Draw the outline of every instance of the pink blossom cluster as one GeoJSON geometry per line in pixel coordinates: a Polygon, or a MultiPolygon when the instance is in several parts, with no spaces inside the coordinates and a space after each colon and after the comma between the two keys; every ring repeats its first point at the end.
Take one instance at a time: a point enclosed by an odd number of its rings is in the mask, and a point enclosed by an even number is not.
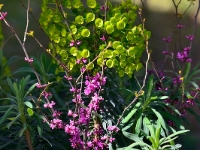
{"type": "MultiPolygon", "coordinates": [[[[104,99],[100,96],[99,95],[99,91],[106,82],[106,77],[102,77],[99,72],[94,76],[86,76],[84,95],[87,96],[89,95],[91,99],[88,105],[86,106],[84,101],[81,94],[76,92],[80,92],[80,89],[71,88],[71,90],[69,90],[75,94],[76,94],[74,99],[72,101],[77,104],[81,104],[78,110],[73,111],[71,110],[68,111],[68,116],[71,116],[72,118],[69,123],[64,126],[64,128],[65,132],[71,136],[70,139],[71,144],[72,148],[79,150],[84,150],[82,149],[91,150],[103,150],[108,148],[108,143],[112,143],[115,139],[107,132],[105,132],[102,126],[100,121],[98,121],[98,115],[97,115],[100,109],[100,104],[104,99]],[[91,125],[91,121],[92,123],[94,125],[91,125]],[[81,107],[81,106],[85,106],[85,107],[81,107]]],[[[108,126],[107,130],[111,133],[116,132],[120,131],[118,130],[120,129],[115,126],[108,126]]]]}
{"type": "MultiPolygon", "coordinates": [[[[102,86],[106,84],[106,77],[104,77],[98,72],[95,76],[91,76],[87,75],[85,82],[84,93],[81,93],[81,89],[73,87],[69,90],[74,94],[74,98],[72,100],[78,107],[73,111],[69,109],[68,114],[69,117],[72,117],[68,123],[64,123],[60,118],[61,112],[54,110],[55,102],[49,100],[49,96],[51,96],[51,93],[44,91],[42,95],[46,98],[47,102],[44,104],[44,108],[49,108],[53,112],[52,116],[52,120],[48,121],[49,125],[51,129],[63,129],[66,133],[70,135],[70,142],[73,149],[82,150],[103,150],[108,148],[108,144],[113,142],[116,139],[112,137],[112,133],[118,132],[119,128],[115,126],[108,126],[106,130],[102,128],[102,124],[97,114],[100,112],[100,103],[105,99],[99,95],[102,89],[102,86]],[[82,99],[83,95],[88,98],[90,98],[90,102],[85,107],[85,100],[82,99]]],[[[38,87],[42,87],[43,85],[37,84],[38,87]]]]}
{"type": "Polygon", "coordinates": [[[102,77],[100,73],[98,73],[93,77],[86,76],[86,80],[85,82],[86,88],[85,86],[84,93],[85,95],[89,95],[99,89],[101,89],[99,88],[103,85],[105,85],[106,81],[106,77],[102,77]]]}
{"type": "MultiPolygon", "coordinates": [[[[179,103],[177,99],[175,100],[166,99],[165,101],[164,99],[164,102],[169,104],[177,108],[181,114],[181,116],[185,116],[186,114],[186,109],[194,105],[195,103],[196,102],[192,99],[188,99],[180,104],[179,103]]],[[[174,111],[170,110],[172,114],[174,113],[172,112],[174,111]]]]}

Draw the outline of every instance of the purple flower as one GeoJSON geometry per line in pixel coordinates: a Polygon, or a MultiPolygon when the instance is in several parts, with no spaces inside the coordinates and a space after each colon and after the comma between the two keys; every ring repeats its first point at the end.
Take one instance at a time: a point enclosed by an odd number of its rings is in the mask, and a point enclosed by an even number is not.
{"type": "Polygon", "coordinates": [[[106,41],[106,39],[105,35],[101,35],[103,36],[100,38],[100,40],[105,41],[106,41]]]}
{"type": "Polygon", "coordinates": [[[71,81],[72,80],[72,76],[66,76],[66,75],[63,77],[69,81],[71,81]]]}
{"type": "Polygon", "coordinates": [[[177,28],[181,28],[180,29],[185,27],[185,25],[178,24],[177,27],[177,28]]]}
{"type": "Polygon", "coordinates": [[[168,38],[163,38],[162,40],[168,43],[171,41],[171,37],[166,37],[168,38]]]}
{"type": "Polygon", "coordinates": [[[31,63],[33,62],[33,58],[29,58],[25,57],[25,61],[31,63]]]}
{"type": "Polygon", "coordinates": [[[119,128],[115,126],[109,126],[107,127],[108,131],[113,131],[118,132],[119,130],[119,128]]]}
{"type": "Polygon", "coordinates": [[[177,84],[182,82],[182,80],[180,76],[179,76],[175,78],[173,78],[173,84],[177,84]]]}
{"type": "Polygon", "coordinates": [[[47,99],[51,96],[53,95],[49,92],[44,91],[43,93],[42,91],[42,95],[47,99]]]}
{"type": "Polygon", "coordinates": [[[100,8],[100,10],[109,10],[110,9],[109,6],[102,5],[100,8]]]}
{"type": "Polygon", "coordinates": [[[190,105],[194,105],[194,103],[195,103],[193,99],[190,99],[185,102],[190,105]]]}
{"type": "Polygon", "coordinates": [[[54,101],[49,102],[51,103],[46,103],[44,104],[44,108],[54,108],[52,107],[56,104],[55,103],[54,101]]]}
{"type": "Polygon", "coordinates": [[[195,40],[194,39],[194,36],[193,35],[189,35],[185,37],[191,41],[195,40]]]}
{"type": "Polygon", "coordinates": [[[178,52],[177,54],[177,58],[184,62],[191,62],[192,60],[192,59],[188,57],[188,53],[190,52],[186,51],[189,49],[186,50],[182,52],[178,52]]]}
{"type": "Polygon", "coordinates": [[[63,113],[55,110],[53,113],[53,117],[58,117],[63,113]]]}
{"type": "Polygon", "coordinates": [[[0,20],[3,20],[7,14],[7,12],[0,12],[1,16],[0,15],[0,20]]]}
{"type": "Polygon", "coordinates": [[[42,85],[38,83],[36,83],[36,87],[39,88],[44,88],[48,85],[46,84],[42,85]]]}
{"type": "Polygon", "coordinates": [[[79,46],[82,42],[78,40],[79,41],[74,42],[76,41],[71,41],[70,43],[70,47],[78,45],[76,46],[79,46]]]}
{"type": "Polygon", "coordinates": [[[51,119],[50,126],[52,129],[56,128],[60,129],[63,128],[63,124],[62,120],[55,118],[52,120],[51,119]]]}
{"type": "Polygon", "coordinates": [[[87,81],[86,79],[85,84],[86,86],[84,90],[85,95],[89,95],[90,94],[96,90],[100,89],[101,85],[105,85],[106,81],[106,77],[101,77],[100,73],[97,73],[94,77],[90,78],[87,76],[86,77],[87,81]]]}
{"type": "Polygon", "coordinates": [[[186,47],[185,46],[184,51],[188,51],[186,52],[190,51],[191,48],[190,47],[186,47]]]}
{"type": "Polygon", "coordinates": [[[87,144],[88,147],[92,148],[93,144],[91,141],[88,141],[87,144]]]}

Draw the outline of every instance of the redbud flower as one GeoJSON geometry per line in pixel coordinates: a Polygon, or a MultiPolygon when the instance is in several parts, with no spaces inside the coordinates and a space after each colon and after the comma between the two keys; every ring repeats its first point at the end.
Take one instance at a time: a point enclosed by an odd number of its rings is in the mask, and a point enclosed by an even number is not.
{"type": "Polygon", "coordinates": [[[68,110],[68,116],[72,116],[73,114],[72,110],[68,110]]]}
{"type": "Polygon", "coordinates": [[[53,108],[53,107],[55,104],[54,100],[53,102],[52,100],[51,103],[46,103],[44,104],[44,108],[53,108]]]}
{"type": "Polygon", "coordinates": [[[25,57],[25,61],[31,63],[33,62],[33,58],[29,58],[25,57]]]}
{"type": "Polygon", "coordinates": [[[49,96],[51,96],[53,95],[49,92],[44,91],[42,94],[47,100],[49,96]]]}
{"type": "Polygon", "coordinates": [[[177,27],[177,28],[181,28],[180,29],[185,27],[185,25],[178,24],[177,27]]]}
{"type": "Polygon", "coordinates": [[[163,38],[162,40],[168,43],[171,41],[171,37],[166,37],[168,38],[163,38]]]}
{"type": "Polygon", "coordinates": [[[179,76],[175,78],[173,78],[173,83],[176,84],[183,82],[182,81],[180,76],[179,76]]]}
{"type": "Polygon", "coordinates": [[[106,37],[103,35],[100,39],[100,40],[105,41],[106,41],[106,37]]]}
{"type": "Polygon", "coordinates": [[[36,87],[39,88],[44,88],[48,85],[46,84],[42,85],[38,83],[36,83],[36,87]]]}
{"type": "Polygon", "coordinates": [[[76,41],[71,41],[70,43],[70,47],[77,45],[78,47],[81,43],[81,41],[77,40],[79,41],[74,42],[76,41]]]}
{"type": "Polygon", "coordinates": [[[56,128],[61,129],[59,128],[63,128],[63,124],[62,120],[55,118],[52,120],[51,119],[50,126],[52,129],[56,128]]]}
{"type": "Polygon", "coordinates": [[[107,7],[104,5],[103,4],[100,8],[100,10],[106,10],[104,9],[109,10],[110,9],[108,5],[107,7]]]}
{"type": "Polygon", "coordinates": [[[0,20],[3,20],[7,14],[7,12],[1,12],[0,20]]]}
{"type": "Polygon", "coordinates": [[[185,37],[191,41],[195,40],[194,39],[194,36],[193,35],[189,35],[185,37]]]}
{"type": "Polygon", "coordinates": [[[66,76],[66,75],[63,77],[69,81],[72,80],[72,76],[66,76]]]}
{"type": "Polygon", "coordinates": [[[53,113],[54,118],[55,117],[58,117],[63,113],[55,110],[53,113]]]}
{"type": "Polygon", "coordinates": [[[109,126],[107,127],[108,131],[113,131],[118,132],[119,130],[119,128],[115,126],[109,126]]]}

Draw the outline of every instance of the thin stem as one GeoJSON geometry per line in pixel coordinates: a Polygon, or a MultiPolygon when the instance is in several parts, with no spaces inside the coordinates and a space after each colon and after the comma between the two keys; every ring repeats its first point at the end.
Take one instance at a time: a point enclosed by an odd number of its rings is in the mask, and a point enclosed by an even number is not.
{"type": "MultiPolygon", "coordinates": [[[[115,125],[118,126],[121,121],[122,118],[127,109],[133,105],[136,101],[137,99],[138,101],[139,96],[141,96],[143,92],[143,90],[146,84],[146,81],[148,73],[148,65],[150,58],[150,52],[148,48],[148,42],[146,39],[145,43],[145,47],[147,55],[147,58],[145,66],[145,77],[144,75],[143,83],[139,91],[136,95],[135,97],[130,104],[126,107],[125,108],[122,113],[118,120],[117,124],[115,125]]],[[[144,29],[144,20],[142,18],[142,11],[140,8],[139,12],[140,20],[141,21],[143,26],[143,31],[144,29]]]]}
{"type": "Polygon", "coordinates": [[[25,44],[27,33],[29,22],[29,14],[30,4],[30,0],[28,0],[27,11],[26,9],[27,14],[26,12],[27,16],[27,21],[25,30],[24,34],[23,45],[25,45],[25,44]]]}
{"type": "MultiPolygon", "coordinates": [[[[27,51],[25,47],[21,41],[19,37],[13,27],[7,22],[5,18],[3,20],[5,24],[9,27],[18,41],[22,48],[24,52],[26,58],[29,59],[30,59],[28,55],[27,51]]],[[[30,62],[28,62],[28,63],[31,67],[33,71],[36,76],[38,83],[41,84],[38,73],[36,71],[30,62]]],[[[2,15],[2,13],[0,12],[1,17],[2,15]]]]}

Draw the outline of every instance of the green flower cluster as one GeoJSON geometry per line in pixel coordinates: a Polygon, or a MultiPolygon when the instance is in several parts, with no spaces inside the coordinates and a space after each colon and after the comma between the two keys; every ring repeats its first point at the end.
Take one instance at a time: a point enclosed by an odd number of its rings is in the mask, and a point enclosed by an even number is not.
{"type": "MultiPolygon", "coordinates": [[[[134,24],[137,17],[138,6],[132,4],[131,0],[123,1],[120,5],[113,7],[109,1],[104,6],[100,6],[95,0],[86,0],[87,7],[85,9],[82,0],[62,0],[62,4],[56,4],[57,0],[43,0],[41,7],[42,11],[40,18],[40,23],[42,27],[51,40],[50,48],[52,55],[57,56],[59,55],[62,62],[68,66],[71,71],[76,71],[83,67],[89,70],[95,69],[96,70],[101,69],[102,66],[106,66],[109,68],[115,68],[121,78],[125,74],[132,76],[135,70],[137,71],[143,66],[140,62],[141,55],[145,48],[145,42],[150,36],[150,32],[143,29],[142,25],[136,26],[134,24]],[[77,61],[84,58],[88,60],[87,63],[91,63],[89,67],[84,63],[77,63],[77,61]],[[107,47],[108,43],[112,43],[110,47],[107,47]],[[60,5],[62,5],[62,10],[60,6],[60,5]],[[96,61],[92,61],[96,58],[96,61]]],[[[61,67],[58,71],[62,71],[61,67]]]]}

